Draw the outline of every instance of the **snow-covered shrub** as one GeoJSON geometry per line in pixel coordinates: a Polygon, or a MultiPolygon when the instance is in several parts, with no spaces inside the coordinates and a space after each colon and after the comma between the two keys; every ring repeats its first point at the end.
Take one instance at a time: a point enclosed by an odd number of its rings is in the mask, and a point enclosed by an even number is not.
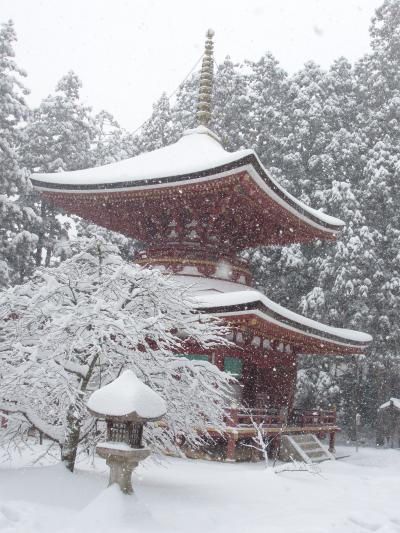
{"type": "Polygon", "coordinates": [[[229,377],[207,362],[191,361],[177,354],[194,347],[209,348],[225,342],[226,327],[214,319],[196,313],[193,301],[185,288],[179,285],[176,280],[155,270],[144,269],[128,263],[121,258],[116,247],[99,237],[84,242],[81,250],[56,268],[42,268],[28,283],[5,290],[0,296],[0,365],[1,370],[0,407],[10,412],[9,430],[0,430],[0,440],[21,438],[28,427],[35,427],[61,446],[63,461],[73,470],[78,445],[89,447],[97,440],[93,419],[87,415],[85,404],[87,396],[91,391],[111,381],[125,368],[131,368],[144,382],[163,396],[168,407],[165,427],[156,427],[146,435],[150,445],[157,449],[173,447],[175,435],[184,433],[189,444],[196,446],[210,426],[222,430],[225,400],[229,395],[229,377]]]}

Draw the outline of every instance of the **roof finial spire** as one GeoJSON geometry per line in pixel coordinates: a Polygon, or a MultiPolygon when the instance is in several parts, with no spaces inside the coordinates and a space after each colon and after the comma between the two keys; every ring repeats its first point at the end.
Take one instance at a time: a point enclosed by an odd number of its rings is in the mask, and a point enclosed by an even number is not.
{"type": "Polygon", "coordinates": [[[214,60],[213,55],[213,41],[214,31],[210,28],[207,32],[206,37],[205,50],[202,63],[202,67],[200,77],[198,97],[196,116],[196,120],[198,125],[208,126],[211,119],[212,105],[213,73],[213,64],[214,60]]]}

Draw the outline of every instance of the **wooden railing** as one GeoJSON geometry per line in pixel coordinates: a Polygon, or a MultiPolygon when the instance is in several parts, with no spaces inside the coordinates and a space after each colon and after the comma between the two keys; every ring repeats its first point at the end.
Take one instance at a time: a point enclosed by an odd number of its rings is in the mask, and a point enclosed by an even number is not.
{"type": "Polygon", "coordinates": [[[270,409],[270,410],[251,408],[231,408],[227,414],[226,421],[228,426],[233,427],[248,427],[256,424],[265,427],[281,427],[285,421],[285,414],[276,409],[270,409]]]}
{"type": "Polygon", "coordinates": [[[246,409],[242,408],[231,408],[227,414],[226,419],[227,425],[231,427],[250,427],[256,424],[266,428],[270,427],[295,426],[302,427],[317,426],[331,426],[336,424],[336,410],[311,410],[293,409],[288,415],[285,410],[273,409],[262,409],[250,408],[246,409]]]}
{"type": "Polygon", "coordinates": [[[336,410],[311,410],[293,409],[290,414],[289,421],[290,425],[307,426],[328,426],[336,424],[336,410]]]}

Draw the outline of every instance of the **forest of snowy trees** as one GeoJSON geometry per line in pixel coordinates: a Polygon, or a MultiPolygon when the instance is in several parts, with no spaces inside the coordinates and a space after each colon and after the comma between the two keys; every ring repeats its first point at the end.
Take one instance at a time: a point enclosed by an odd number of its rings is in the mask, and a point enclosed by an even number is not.
{"type": "MultiPolygon", "coordinates": [[[[319,242],[282,248],[251,249],[244,253],[251,263],[257,288],[285,307],[332,325],[366,331],[375,337],[372,347],[365,359],[305,358],[300,364],[297,402],[304,407],[337,404],[344,425],[351,429],[355,413],[359,410],[364,425],[373,426],[378,405],[391,396],[400,396],[400,154],[400,0],[386,0],[377,11],[370,28],[371,52],[352,65],[343,57],[337,59],[326,72],[311,60],[298,72],[289,75],[269,52],[256,61],[235,64],[228,58],[216,68],[212,129],[219,135],[228,150],[254,148],[264,164],[288,191],[311,206],[343,219],[347,225],[335,244],[319,242]]],[[[29,78],[16,62],[13,50],[17,35],[12,22],[4,22],[0,31],[0,287],[5,288],[28,281],[38,266],[52,267],[65,260],[70,220],[33,193],[28,178],[30,172],[80,169],[119,160],[172,143],[194,122],[197,91],[196,74],[184,82],[171,100],[163,94],[154,106],[152,115],[139,131],[133,134],[122,128],[106,110],[96,114],[80,100],[80,78],[70,71],[56,84],[54,93],[45,98],[37,108],[31,110],[24,99],[28,93],[29,78]]],[[[98,233],[118,247],[126,259],[136,245],[127,239],[75,219],[76,232],[83,235],[98,233]]]]}

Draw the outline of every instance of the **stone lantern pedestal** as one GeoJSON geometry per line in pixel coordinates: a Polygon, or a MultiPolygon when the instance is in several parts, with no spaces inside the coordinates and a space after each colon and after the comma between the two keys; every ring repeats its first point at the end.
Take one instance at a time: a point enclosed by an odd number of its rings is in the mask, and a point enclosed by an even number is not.
{"type": "Polygon", "coordinates": [[[110,384],[94,392],[89,399],[87,406],[90,413],[97,418],[106,420],[107,426],[107,441],[98,444],[96,448],[97,454],[105,460],[110,469],[109,485],[117,483],[124,494],[133,494],[133,489],[131,479],[133,470],[137,467],[139,463],[150,455],[151,451],[142,444],[143,427],[146,422],[158,420],[165,414],[166,410],[164,400],[151,389],[140,381],[133,372],[128,370],[110,384]]]}
{"type": "Polygon", "coordinates": [[[98,455],[106,460],[106,463],[110,468],[109,486],[115,483],[117,483],[124,494],[133,494],[133,489],[131,480],[133,470],[138,466],[139,462],[143,460],[149,456],[151,452],[150,448],[132,449],[131,450],[125,449],[109,448],[106,443],[101,443],[95,448],[98,455]]]}

